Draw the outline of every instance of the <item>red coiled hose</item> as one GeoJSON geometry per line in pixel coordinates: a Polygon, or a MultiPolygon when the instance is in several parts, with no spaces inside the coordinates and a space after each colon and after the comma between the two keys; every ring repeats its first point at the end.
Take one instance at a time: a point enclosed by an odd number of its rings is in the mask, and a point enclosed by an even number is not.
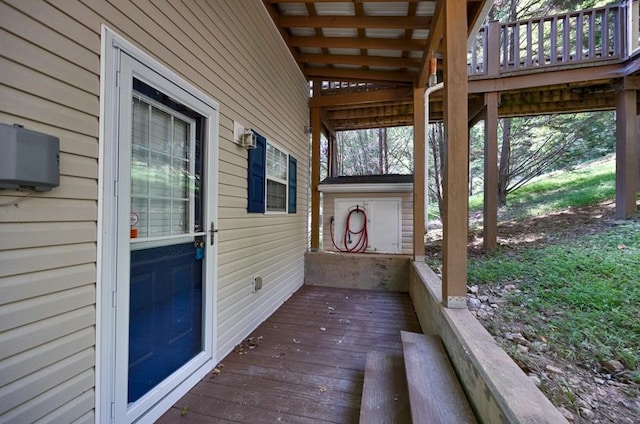
{"type": "Polygon", "coordinates": [[[345,221],[345,230],[343,240],[344,249],[337,246],[334,237],[334,218],[331,219],[330,230],[331,239],[334,246],[338,251],[348,253],[361,253],[365,252],[368,246],[367,217],[365,210],[356,205],[355,209],[350,210],[345,221]],[[358,214],[359,212],[363,217],[363,224],[361,229],[357,231],[352,231],[350,224],[351,218],[354,213],[358,214]],[[350,247],[348,241],[351,235],[355,236],[358,235],[359,237],[356,243],[350,247]]]}

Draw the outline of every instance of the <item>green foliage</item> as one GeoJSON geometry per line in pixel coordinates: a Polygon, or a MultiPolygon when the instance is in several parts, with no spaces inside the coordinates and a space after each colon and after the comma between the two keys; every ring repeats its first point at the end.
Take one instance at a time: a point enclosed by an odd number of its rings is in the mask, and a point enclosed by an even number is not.
{"type": "Polygon", "coordinates": [[[565,356],[575,358],[597,369],[597,362],[613,358],[621,360],[631,371],[640,365],[640,265],[640,221],[614,227],[602,234],[585,236],[563,244],[553,245],[540,249],[532,249],[509,255],[499,252],[490,257],[469,262],[469,282],[500,285],[517,280],[521,293],[511,297],[507,307],[511,313],[517,314],[538,333],[548,338],[551,347],[565,356]]]}

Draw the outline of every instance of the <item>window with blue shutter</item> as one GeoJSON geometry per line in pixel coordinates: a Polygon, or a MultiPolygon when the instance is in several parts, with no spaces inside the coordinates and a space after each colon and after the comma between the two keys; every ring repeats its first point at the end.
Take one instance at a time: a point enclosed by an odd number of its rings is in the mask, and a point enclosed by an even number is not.
{"type": "Polygon", "coordinates": [[[247,212],[252,213],[278,212],[296,214],[297,196],[297,160],[269,142],[262,136],[256,133],[257,139],[256,148],[248,151],[248,203],[247,212]]]}
{"type": "Polygon", "coordinates": [[[288,213],[292,214],[296,214],[297,192],[297,162],[295,158],[289,155],[289,159],[288,192],[288,213]]]}
{"type": "Polygon", "coordinates": [[[266,167],[266,138],[256,133],[257,139],[256,148],[248,151],[248,206],[247,211],[251,213],[265,213],[266,167]]]}

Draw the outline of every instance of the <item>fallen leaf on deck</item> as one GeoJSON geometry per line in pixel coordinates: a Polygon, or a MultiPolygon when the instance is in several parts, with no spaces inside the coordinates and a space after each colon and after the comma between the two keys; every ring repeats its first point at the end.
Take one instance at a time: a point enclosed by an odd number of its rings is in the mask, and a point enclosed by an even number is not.
{"type": "Polygon", "coordinates": [[[189,406],[184,406],[181,410],[181,416],[186,416],[188,414],[189,410],[189,406]]]}

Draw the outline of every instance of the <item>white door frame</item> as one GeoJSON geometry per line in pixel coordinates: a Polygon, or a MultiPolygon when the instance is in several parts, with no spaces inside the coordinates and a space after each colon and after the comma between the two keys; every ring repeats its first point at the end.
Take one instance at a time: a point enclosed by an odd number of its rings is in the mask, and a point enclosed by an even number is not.
{"type": "Polygon", "coordinates": [[[119,134],[127,131],[118,125],[130,126],[130,119],[119,120],[120,113],[128,111],[119,109],[119,93],[121,88],[130,93],[131,78],[135,76],[162,89],[164,93],[181,102],[205,118],[203,133],[206,187],[203,225],[207,231],[211,222],[217,229],[218,209],[217,165],[218,161],[218,103],[103,24],[101,33],[102,39],[100,87],[100,137],[98,215],[96,329],[96,422],[151,422],[158,418],[215,366],[217,333],[215,306],[217,295],[217,244],[210,245],[212,233],[207,234],[203,292],[203,352],[130,407],[126,403],[126,390],[116,386],[116,381],[126,381],[126,350],[121,344],[128,345],[128,321],[116,317],[116,306],[128,309],[129,297],[128,290],[117,290],[117,278],[128,278],[129,269],[117,268],[118,256],[129,255],[129,239],[118,226],[119,219],[128,220],[127,208],[118,207],[117,198],[128,199],[130,195],[129,181],[119,184],[117,171],[119,163],[120,147],[130,150],[130,139],[119,146],[119,134]]]}

